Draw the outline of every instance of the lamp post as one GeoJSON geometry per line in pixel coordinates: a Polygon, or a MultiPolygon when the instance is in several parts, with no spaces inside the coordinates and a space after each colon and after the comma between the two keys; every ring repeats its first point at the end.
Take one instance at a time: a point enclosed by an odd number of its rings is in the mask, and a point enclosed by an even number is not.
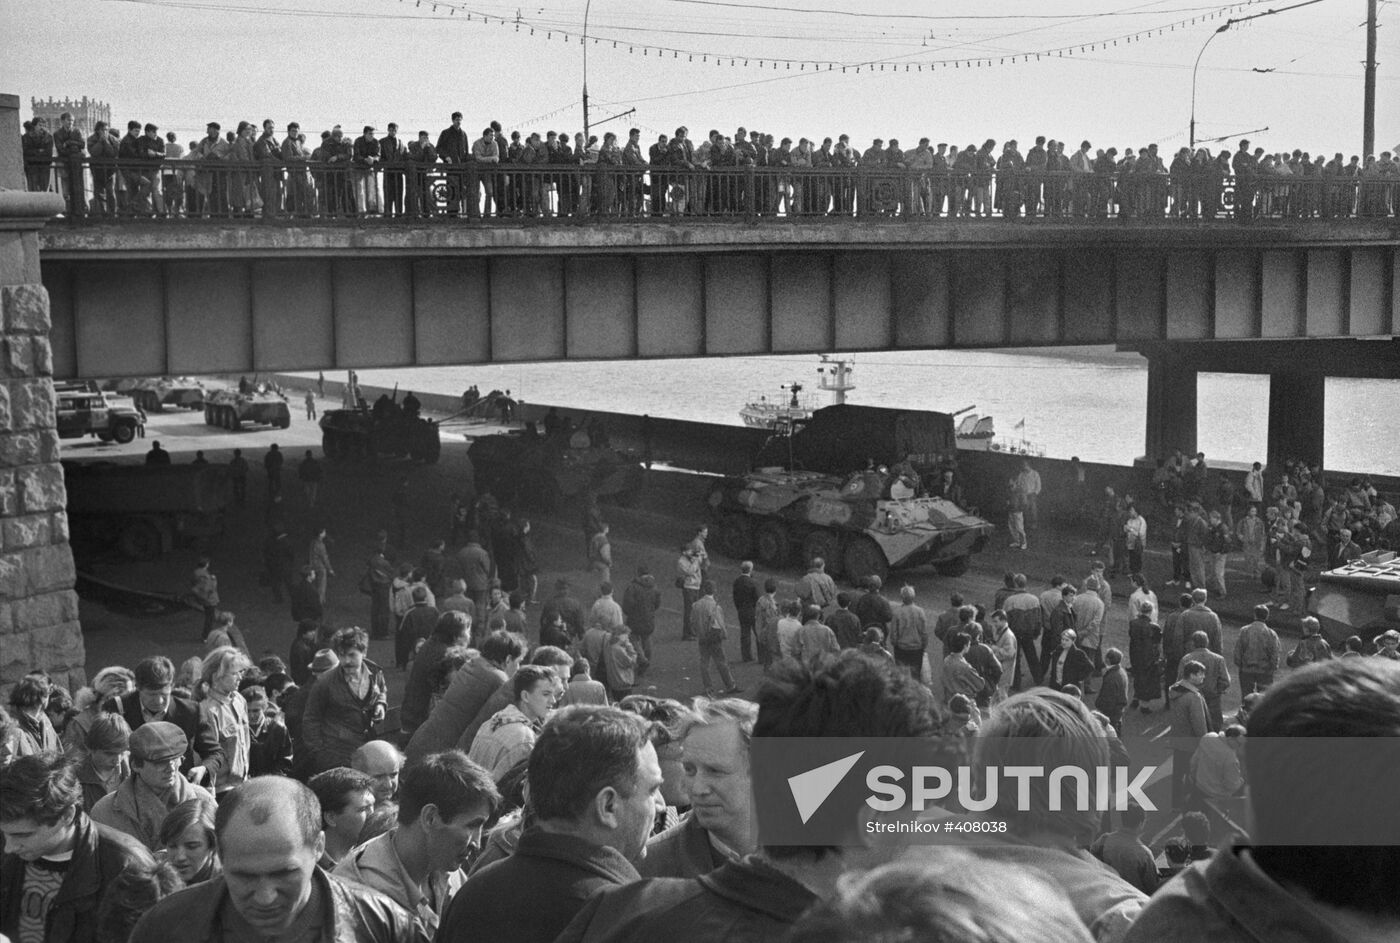
{"type": "Polygon", "coordinates": [[[588,60],[588,21],[591,8],[591,0],[586,0],[582,34],[583,52],[583,73],[582,96],[584,135],[585,146],[588,140],[590,128],[589,115],[589,99],[587,82],[588,60]]]}
{"type": "Polygon", "coordinates": [[[1197,73],[1201,59],[1206,49],[1216,36],[1228,30],[1234,21],[1230,20],[1215,30],[1206,40],[1196,58],[1192,73],[1191,110],[1189,129],[1189,147],[1194,152],[1196,122],[1195,109],[1197,81],[1197,73]]]}

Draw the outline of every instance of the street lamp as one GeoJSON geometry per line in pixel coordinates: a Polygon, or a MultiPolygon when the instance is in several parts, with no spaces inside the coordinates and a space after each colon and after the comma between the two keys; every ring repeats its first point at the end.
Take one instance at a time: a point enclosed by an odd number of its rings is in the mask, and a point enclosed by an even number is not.
{"type": "Polygon", "coordinates": [[[588,147],[588,12],[594,5],[594,0],[589,0],[584,5],[584,147],[588,147]]]}
{"type": "MultiPolygon", "coordinates": [[[[1201,48],[1193,67],[1192,76],[1191,109],[1189,132],[1189,147],[1194,152],[1196,121],[1195,111],[1197,78],[1197,72],[1202,57],[1206,49],[1215,37],[1228,30],[1234,21],[1230,19],[1211,34],[1201,48]]],[[[586,86],[585,88],[585,110],[586,108],[586,86]]]]}

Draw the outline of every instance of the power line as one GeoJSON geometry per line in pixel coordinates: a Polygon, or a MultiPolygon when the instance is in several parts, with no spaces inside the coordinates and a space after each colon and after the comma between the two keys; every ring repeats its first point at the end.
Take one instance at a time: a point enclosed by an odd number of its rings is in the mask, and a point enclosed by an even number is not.
{"type": "Polygon", "coordinates": [[[897,19],[944,22],[951,21],[1044,20],[1067,21],[1117,16],[1156,15],[1180,12],[1192,12],[1214,9],[1214,6],[1181,8],[1166,10],[1143,10],[1111,11],[1093,14],[1009,14],[991,15],[987,14],[943,15],[881,13],[823,8],[793,7],[766,4],[758,6],[724,0],[666,0],[666,2],[713,7],[737,8],[757,12],[790,12],[811,15],[826,15],[878,19],[897,19]]]}

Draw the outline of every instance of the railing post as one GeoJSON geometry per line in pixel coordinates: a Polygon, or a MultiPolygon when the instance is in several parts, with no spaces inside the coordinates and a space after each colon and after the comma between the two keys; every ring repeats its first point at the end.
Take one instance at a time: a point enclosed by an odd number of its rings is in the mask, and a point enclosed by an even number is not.
{"type": "Polygon", "coordinates": [[[744,203],[746,210],[746,220],[751,224],[756,224],[758,219],[756,199],[757,192],[756,181],[756,171],[753,165],[745,166],[744,183],[745,190],[744,203]]]}

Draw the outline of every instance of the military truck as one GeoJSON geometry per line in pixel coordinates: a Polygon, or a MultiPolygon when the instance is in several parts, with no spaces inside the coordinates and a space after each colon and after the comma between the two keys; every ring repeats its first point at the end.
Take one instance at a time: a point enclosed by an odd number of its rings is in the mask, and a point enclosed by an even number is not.
{"type": "Polygon", "coordinates": [[[643,483],[643,469],[638,457],[629,452],[593,444],[585,435],[547,437],[529,432],[513,431],[477,438],[469,448],[468,455],[473,465],[478,492],[488,490],[498,498],[509,503],[552,509],[562,500],[579,498],[589,492],[601,498],[625,505],[633,503],[640,493],[643,483]]]}
{"type": "Polygon", "coordinates": [[[202,408],[205,398],[205,390],[200,382],[188,377],[149,377],[140,379],[129,385],[119,383],[117,389],[131,397],[136,405],[147,412],[161,412],[165,406],[189,409],[202,408]]]}
{"type": "Polygon", "coordinates": [[[144,466],[64,461],[68,516],[75,547],[114,547],[125,556],[135,559],[155,559],[174,548],[177,543],[210,537],[222,532],[224,512],[231,502],[231,485],[227,468],[221,465],[192,465],[144,466]]]}
{"type": "Polygon", "coordinates": [[[708,501],[716,528],[716,547],[737,560],[755,555],[770,567],[784,567],[800,559],[823,558],[829,572],[857,581],[873,574],[885,578],[890,569],[932,564],[942,575],[957,576],[969,569],[971,555],[983,550],[994,526],[943,497],[918,495],[918,477],[931,478],[940,458],[956,448],[952,417],[946,414],[839,405],[816,411],[808,422],[783,428],[760,450],[757,468],[745,476],[725,478],[712,489],[708,501]]]}
{"type": "Polygon", "coordinates": [[[113,394],[101,391],[93,381],[55,384],[57,429],[60,438],[77,438],[91,435],[103,442],[129,443],[136,437],[144,424],[144,418],[137,409],[119,402],[113,394]]]}
{"type": "Polygon", "coordinates": [[[236,432],[245,423],[267,425],[282,429],[288,428],[291,421],[291,413],[285,396],[264,386],[260,386],[243,393],[236,389],[220,389],[209,394],[205,399],[203,409],[206,424],[236,432]]]}
{"type": "Polygon", "coordinates": [[[1335,650],[1339,650],[1346,637],[1357,635],[1365,642],[1370,642],[1383,632],[1392,629],[1400,631],[1400,559],[1394,551],[1378,550],[1363,555],[1361,559],[1321,573],[1308,601],[1308,610],[1319,619],[1324,635],[1335,650]]]}

